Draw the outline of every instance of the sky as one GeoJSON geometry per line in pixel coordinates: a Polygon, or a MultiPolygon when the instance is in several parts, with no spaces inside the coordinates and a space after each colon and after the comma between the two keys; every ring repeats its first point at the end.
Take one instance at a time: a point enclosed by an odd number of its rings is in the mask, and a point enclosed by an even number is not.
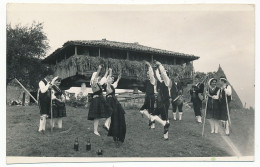
{"type": "Polygon", "coordinates": [[[8,4],[7,9],[7,23],[15,24],[30,25],[33,21],[44,22],[44,30],[49,40],[50,47],[48,54],[60,47],[68,40],[100,40],[105,37],[108,40],[124,42],[137,42],[142,45],[184,53],[192,54],[201,58],[193,62],[196,71],[205,72],[217,71],[220,64],[228,79],[240,97],[243,103],[247,102],[247,106],[254,106],[255,92],[254,86],[255,80],[255,61],[254,44],[255,40],[254,13],[254,6],[250,5],[147,5],[78,5],[23,4],[8,4]]]}

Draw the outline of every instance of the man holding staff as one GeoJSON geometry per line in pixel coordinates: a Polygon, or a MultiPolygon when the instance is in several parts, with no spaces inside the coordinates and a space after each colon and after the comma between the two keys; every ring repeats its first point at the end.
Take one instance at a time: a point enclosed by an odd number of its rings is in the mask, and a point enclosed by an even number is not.
{"type": "Polygon", "coordinates": [[[228,85],[226,77],[221,77],[220,80],[221,87],[219,95],[219,99],[220,113],[220,119],[223,123],[224,122],[225,131],[226,135],[229,135],[230,133],[230,127],[231,123],[230,118],[230,111],[229,104],[232,99],[232,90],[230,85],[228,85]]]}
{"type": "Polygon", "coordinates": [[[45,78],[39,82],[38,98],[38,102],[40,110],[40,121],[39,130],[37,130],[41,133],[44,133],[45,131],[46,123],[46,119],[52,114],[50,113],[51,107],[51,92],[52,86],[51,82],[53,78],[52,71],[48,71],[48,72],[45,78]]]}
{"type": "Polygon", "coordinates": [[[202,119],[201,115],[202,116],[201,112],[202,106],[203,95],[204,89],[204,84],[203,82],[199,82],[199,76],[196,76],[195,78],[195,82],[197,84],[193,85],[192,86],[191,91],[190,89],[191,100],[193,104],[194,111],[196,119],[196,120],[198,123],[202,123],[202,119]]]}

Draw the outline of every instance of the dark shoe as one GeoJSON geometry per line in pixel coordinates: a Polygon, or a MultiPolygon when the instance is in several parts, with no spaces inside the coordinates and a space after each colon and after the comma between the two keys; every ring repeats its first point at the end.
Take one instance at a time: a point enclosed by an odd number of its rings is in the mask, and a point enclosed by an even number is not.
{"type": "Polygon", "coordinates": [[[108,133],[109,129],[104,125],[103,126],[103,127],[108,133]]]}
{"type": "Polygon", "coordinates": [[[170,125],[170,123],[166,122],[165,126],[164,127],[164,133],[165,135],[168,131],[168,129],[170,125]]]}
{"type": "Polygon", "coordinates": [[[150,126],[154,123],[156,122],[154,121],[149,120],[149,124],[148,125],[150,126]]]}

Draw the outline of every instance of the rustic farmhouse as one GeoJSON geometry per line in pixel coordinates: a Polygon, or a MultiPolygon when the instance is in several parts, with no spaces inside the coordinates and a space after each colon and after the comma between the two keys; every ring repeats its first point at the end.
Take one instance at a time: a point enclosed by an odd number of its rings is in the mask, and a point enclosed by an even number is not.
{"type": "Polygon", "coordinates": [[[155,60],[161,61],[169,73],[170,77],[174,77],[178,76],[182,81],[187,83],[192,81],[193,73],[193,61],[199,59],[197,56],[160,49],[144,46],[136,42],[134,43],[128,43],[112,41],[104,39],[100,40],[68,41],[60,48],[59,48],[43,60],[43,63],[49,64],[54,70],[56,75],[60,76],[63,80],[61,85],[63,89],[68,89],[71,87],[84,87],[89,86],[89,83],[91,75],[97,68],[98,64],[103,64],[108,67],[112,67],[116,77],[121,71],[122,77],[118,88],[129,89],[133,88],[136,90],[143,85],[143,81],[147,79],[144,65],[142,61],[145,60],[151,62],[155,60]]]}

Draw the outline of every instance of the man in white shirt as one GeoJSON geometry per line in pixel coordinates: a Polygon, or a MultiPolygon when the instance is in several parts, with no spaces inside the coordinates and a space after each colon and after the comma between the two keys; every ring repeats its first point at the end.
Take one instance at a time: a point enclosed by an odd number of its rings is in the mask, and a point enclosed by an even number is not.
{"type": "Polygon", "coordinates": [[[225,132],[228,136],[230,133],[230,128],[229,130],[230,124],[230,112],[229,114],[230,109],[229,104],[232,99],[232,90],[231,86],[227,83],[227,79],[225,77],[221,77],[220,80],[221,87],[219,95],[220,105],[220,119],[223,123],[224,121],[225,128],[225,132]]]}
{"type": "Polygon", "coordinates": [[[41,133],[43,133],[45,132],[46,122],[47,117],[51,116],[50,115],[51,99],[51,90],[52,86],[51,82],[53,78],[53,75],[49,73],[44,79],[39,82],[38,98],[38,102],[40,110],[40,121],[39,130],[37,130],[41,133]]]}

